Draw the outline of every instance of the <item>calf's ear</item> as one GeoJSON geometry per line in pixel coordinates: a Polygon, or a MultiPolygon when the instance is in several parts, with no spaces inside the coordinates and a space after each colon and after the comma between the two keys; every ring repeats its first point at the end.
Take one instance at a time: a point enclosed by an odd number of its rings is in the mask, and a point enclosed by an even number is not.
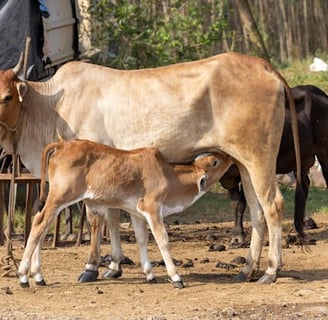
{"type": "Polygon", "coordinates": [[[21,81],[20,81],[16,83],[17,93],[18,91],[19,101],[21,102],[23,101],[23,97],[24,97],[26,93],[28,88],[27,87],[26,83],[25,83],[21,81]]]}

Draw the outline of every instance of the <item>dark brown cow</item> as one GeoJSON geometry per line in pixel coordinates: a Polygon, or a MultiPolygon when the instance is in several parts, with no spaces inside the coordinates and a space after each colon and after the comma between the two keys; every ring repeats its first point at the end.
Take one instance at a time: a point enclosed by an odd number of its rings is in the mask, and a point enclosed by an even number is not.
{"type": "MultiPolygon", "coordinates": [[[[324,91],[312,85],[295,86],[291,90],[295,103],[298,119],[302,165],[301,168],[302,184],[304,192],[304,197],[295,197],[295,210],[301,212],[305,215],[305,206],[309,188],[310,180],[308,176],[310,168],[313,166],[316,155],[321,166],[324,178],[328,188],[328,97],[324,91]]],[[[246,201],[241,184],[241,178],[237,166],[233,165],[227,172],[220,181],[223,187],[229,190],[230,197],[234,201],[235,215],[235,226],[233,232],[232,244],[241,245],[244,240],[243,217],[246,206],[246,201]]],[[[291,172],[295,172],[296,168],[294,148],[291,125],[290,114],[291,113],[287,112],[279,153],[277,159],[277,174],[285,174],[291,172]]]]}

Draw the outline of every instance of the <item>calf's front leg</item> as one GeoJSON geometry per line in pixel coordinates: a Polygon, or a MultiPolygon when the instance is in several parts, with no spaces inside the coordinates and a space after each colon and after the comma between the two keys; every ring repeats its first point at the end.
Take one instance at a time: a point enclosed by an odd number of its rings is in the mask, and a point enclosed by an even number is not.
{"type": "Polygon", "coordinates": [[[174,263],[169,252],[169,244],[168,235],[164,223],[163,217],[160,213],[160,205],[156,204],[152,199],[146,199],[147,198],[139,199],[137,207],[138,212],[144,216],[148,223],[163,258],[169,277],[169,281],[172,282],[174,287],[180,289],[185,287],[177,271],[174,263]]]}
{"type": "Polygon", "coordinates": [[[136,240],[137,243],[139,248],[140,258],[142,270],[146,275],[146,281],[152,283],[156,282],[156,279],[154,273],[152,272],[152,268],[151,263],[148,257],[148,249],[147,247],[149,238],[147,226],[147,221],[142,217],[138,217],[132,214],[131,215],[131,219],[134,229],[136,240]]]}

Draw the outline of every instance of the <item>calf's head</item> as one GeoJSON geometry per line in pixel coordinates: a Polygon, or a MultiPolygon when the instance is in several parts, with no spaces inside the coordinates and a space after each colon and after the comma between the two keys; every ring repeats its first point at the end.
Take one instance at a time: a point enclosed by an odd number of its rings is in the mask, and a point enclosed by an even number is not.
{"type": "Polygon", "coordinates": [[[213,153],[204,153],[197,156],[194,161],[194,166],[203,170],[204,170],[205,174],[199,181],[198,184],[199,191],[208,191],[211,186],[221,178],[233,163],[233,159],[229,156],[225,154],[213,153]]]}

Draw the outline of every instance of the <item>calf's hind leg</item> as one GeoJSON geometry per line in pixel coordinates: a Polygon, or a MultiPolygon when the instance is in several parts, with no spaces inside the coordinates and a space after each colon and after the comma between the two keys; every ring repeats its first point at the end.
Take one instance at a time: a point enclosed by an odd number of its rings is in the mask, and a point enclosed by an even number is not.
{"type": "Polygon", "coordinates": [[[28,278],[28,272],[30,268],[35,280],[37,285],[44,285],[46,284],[42,275],[41,270],[41,252],[42,243],[45,237],[47,231],[51,223],[58,214],[59,214],[60,210],[57,206],[46,203],[46,204],[42,210],[36,214],[33,220],[32,226],[19,268],[18,269],[18,275],[21,287],[29,287],[28,278]]]}

